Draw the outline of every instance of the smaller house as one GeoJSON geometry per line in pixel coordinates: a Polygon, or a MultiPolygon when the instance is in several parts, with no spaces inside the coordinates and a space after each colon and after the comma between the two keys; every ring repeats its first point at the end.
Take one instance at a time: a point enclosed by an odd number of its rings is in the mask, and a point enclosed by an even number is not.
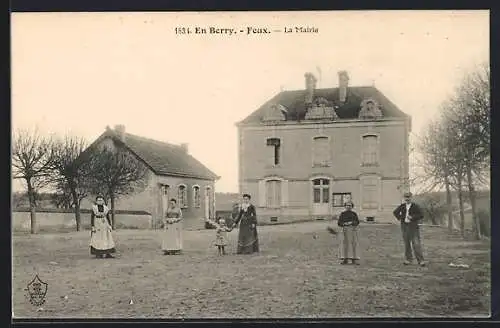
{"type": "MultiPolygon", "coordinates": [[[[153,224],[153,228],[158,227],[165,212],[171,198],[175,198],[183,211],[184,223],[184,228],[203,227],[203,222],[200,218],[215,218],[215,183],[220,177],[195,158],[189,154],[187,144],[176,145],[127,133],[123,125],[118,125],[113,129],[107,127],[105,132],[94,141],[85,152],[90,151],[96,147],[120,148],[128,151],[145,164],[148,169],[146,176],[146,187],[134,194],[121,197],[116,201],[116,209],[123,210],[139,210],[151,213],[153,224]]],[[[89,206],[82,204],[82,208],[89,206]]]]}

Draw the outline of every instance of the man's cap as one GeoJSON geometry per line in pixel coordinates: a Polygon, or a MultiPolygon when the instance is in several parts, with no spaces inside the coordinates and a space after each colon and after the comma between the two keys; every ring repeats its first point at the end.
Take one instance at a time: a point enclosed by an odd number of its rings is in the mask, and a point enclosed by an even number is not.
{"type": "Polygon", "coordinates": [[[404,197],[412,197],[412,193],[410,192],[405,192],[404,195],[404,197]]]}

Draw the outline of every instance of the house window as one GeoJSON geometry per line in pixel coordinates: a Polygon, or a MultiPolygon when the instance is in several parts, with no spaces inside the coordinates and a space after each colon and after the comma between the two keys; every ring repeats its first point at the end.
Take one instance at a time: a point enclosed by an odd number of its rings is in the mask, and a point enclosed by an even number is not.
{"type": "Polygon", "coordinates": [[[270,180],[266,181],[266,206],[269,208],[277,208],[281,206],[282,195],[281,194],[281,181],[279,180],[270,180]]]}
{"type": "Polygon", "coordinates": [[[351,194],[352,193],[334,193],[332,194],[333,202],[333,207],[344,207],[345,202],[350,201],[352,197],[351,194]]]}
{"type": "Polygon", "coordinates": [[[279,138],[268,138],[267,141],[267,145],[271,150],[271,155],[273,159],[273,165],[279,165],[280,163],[280,149],[281,143],[279,138]]]}
{"type": "Polygon", "coordinates": [[[198,186],[194,186],[193,189],[193,206],[196,208],[200,208],[201,206],[200,191],[200,187],[198,186]]]}
{"type": "Polygon", "coordinates": [[[170,186],[168,185],[162,185],[161,192],[162,192],[161,197],[162,195],[162,202],[163,210],[166,211],[167,207],[168,209],[170,191],[170,186]]]}
{"type": "Polygon", "coordinates": [[[329,180],[327,179],[317,179],[313,180],[313,202],[317,204],[320,203],[329,203],[329,180]]]}
{"type": "Polygon", "coordinates": [[[365,165],[377,165],[378,163],[378,137],[375,135],[365,135],[367,136],[363,136],[362,143],[363,153],[362,164],[365,165]]]}
{"type": "Polygon", "coordinates": [[[328,166],[330,161],[329,150],[329,141],[328,137],[316,137],[314,138],[313,139],[313,165],[316,166],[328,166]]]}
{"type": "Polygon", "coordinates": [[[179,185],[178,188],[178,201],[179,207],[183,208],[187,208],[188,207],[187,200],[187,189],[185,185],[179,185]]]}
{"type": "Polygon", "coordinates": [[[362,209],[378,209],[379,205],[378,199],[379,195],[378,188],[379,184],[378,177],[369,177],[362,179],[362,209]]]}

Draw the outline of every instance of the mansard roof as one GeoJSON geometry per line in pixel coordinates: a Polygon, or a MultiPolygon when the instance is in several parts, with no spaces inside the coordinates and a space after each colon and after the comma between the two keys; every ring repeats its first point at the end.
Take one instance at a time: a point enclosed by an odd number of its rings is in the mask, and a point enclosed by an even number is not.
{"type": "MultiPolygon", "coordinates": [[[[381,92],[373,86],[355,86],[347,88],[347,95],[345,103],[339,103],[339,88],[334,88],[314,89],[314,99],[323,98],[330,102],[336,110],[339,119],[357,119],[360,111],[363,100],[371,98],[377,101],[384,117],[389,118],[403,118],[409,116],[402,111],[381,92]]],[[[306,108],[305,98],[307,90],[300,90],[282,91],[273,97],[239,123],[240,124],[256,124],[261,122],[269,107],[273,105],[280,105],[286,108],[285,114],[286,120],[295,121],[305,120],[306,108]]]]}

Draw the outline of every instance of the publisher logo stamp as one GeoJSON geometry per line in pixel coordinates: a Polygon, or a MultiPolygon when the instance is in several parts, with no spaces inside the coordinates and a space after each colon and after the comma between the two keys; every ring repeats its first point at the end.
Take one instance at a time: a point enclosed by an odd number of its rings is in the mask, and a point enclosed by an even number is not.
{"type": "Polygon", "coordinates": [[[30,282],[27,284],[27,288],[25,289],[27,292],[27,297],[28,297],[31,304],[35,306],[40,306],[44,304],[46,295],[47,294],[48,284],[44,282],[40,279],[38,275],[36,275],[34,279],[30,282]]]}

